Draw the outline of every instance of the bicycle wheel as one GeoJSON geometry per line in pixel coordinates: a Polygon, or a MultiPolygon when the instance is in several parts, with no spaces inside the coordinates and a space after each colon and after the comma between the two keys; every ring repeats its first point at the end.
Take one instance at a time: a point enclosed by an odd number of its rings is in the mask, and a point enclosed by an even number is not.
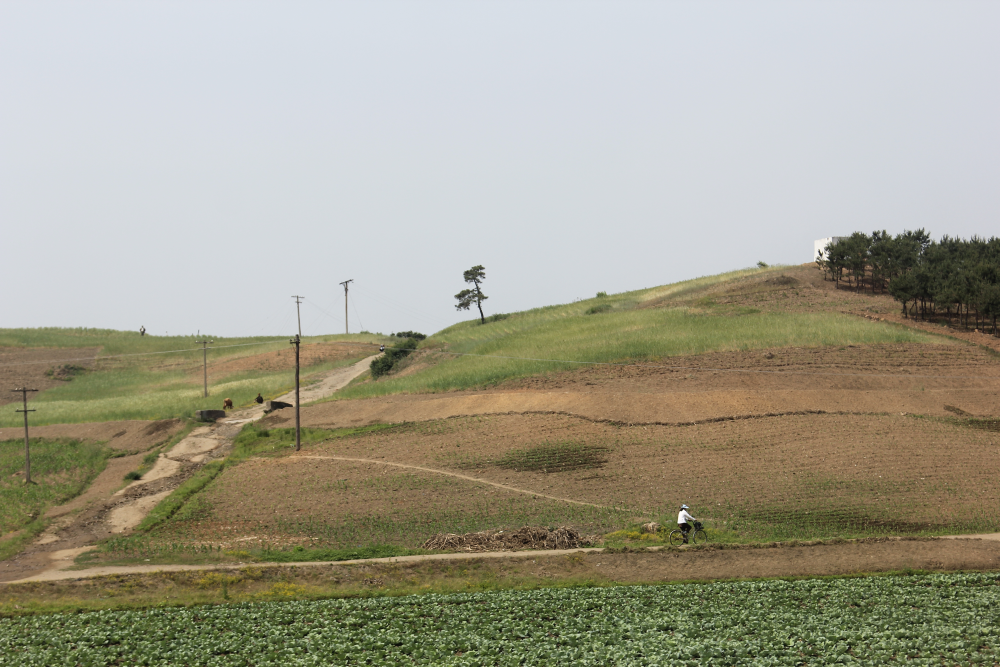
{"type": "Polygon", "coordinates": [[[702,529],[693,532],[691,540],[694,544],[708,543],[707,533],[702,529]]]}
{"type": "Polygon", "coordinates": [[[683,534],[679,529],[675,529],[669,533],[669,543],[673,546],[678,546],[683,544],[683,534]]]}

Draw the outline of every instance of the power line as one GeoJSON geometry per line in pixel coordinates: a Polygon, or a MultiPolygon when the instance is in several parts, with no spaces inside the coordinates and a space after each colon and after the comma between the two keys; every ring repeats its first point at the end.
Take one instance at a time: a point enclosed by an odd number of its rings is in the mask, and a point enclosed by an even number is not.
{"type": "Polygon", "coordinates": [[[325,309],[315,302],[307,299],[306,298],[305,302],[313,306],[322,313],[339,323],[339,316],[334,315],[325,309]]]}
{"type": "Polygon", "coordinates": [[[370,290],[357,286],[355,287],[370,298],[394,310],[402,311],[404,315],[424,322],[436,326],[440,326],[444,320],[426,316],[409,307],[392,300],[387,297],[381,296],[370,290]]]}
{"type": "Polygon", "coordinates": [[[361,331],[364,331],[364,326],[356,306],[356,298],[355,300],[352,304],[355,310],[356,316],[361,327],[361,331]]]}
{"type": "Polygon", "coordinates": [[[403,312],[411,317],[417,318],[436,325],[444,321],[437,318],[427,316],[423,313],[406,305],[371,290],[360,287],[356,287],[371,298],[389,307],[403,312]]]}
{"type": "Polygon", "coordinates": [[[265,320],[263,325],[252,335],[247,337],[253,338],[259,336],[265,331],[272,327],[273,323],[280,319],[283,319],[287,317],[287,312],[282,307],[281,309],[277,309],[265,320]]]}
{"type": "MultiPolygon", "coordinates": [[[[314,331],[318,331],[323,328],[322,321],[323,320],[327,319],[327,315],[317,310],[313,310],[311,320],[309,317],[309,312],[307,309],[307,316],[306,320],[307,330],[314,331]]],[[[305,303],[309,304],[313,303],[307,300],[305,303]]]]}

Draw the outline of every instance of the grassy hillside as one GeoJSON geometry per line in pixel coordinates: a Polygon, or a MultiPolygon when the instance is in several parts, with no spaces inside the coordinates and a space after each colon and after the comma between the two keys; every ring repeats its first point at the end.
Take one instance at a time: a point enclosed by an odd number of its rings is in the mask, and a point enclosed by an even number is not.
{"type": "Polygon", "coordinates": [[[520,312],[482,326],[477,320],[460,323],[435,334],[420,345],[432,366],[410,375],[352,386],[339,393],[337,399],[368,397],[403,392],[433,392],[489,386],[513,378],[578,367],[574,362],[655,362],[675,356],[721,351],[884,343],[943,342],[940,338],[889,324],[861,319],[836,312],[763,310],[745,305],[722,305],[700,295],[710,289],[744,280],[779,275],[785,270],[780,267],[737,271],[664,286],[520,312]],[[443,352],[477,356],[454,356],[443,352]]]}
{"type": "MultiPolygon", "coordinates": [[[[652,288],[515,313],[481,325],[476,319],[451,326],[424,341],[411,372],[354,385],[340,392],[336,398],[360,398],[397,393],[435,392],[491,386],[509,379],[579,367],[571,362],[656,362],[670,357],[716,351],[857,344],[941,341],[930,335],[884,323],[865,320],[828,310],[759,308],[751,304],[717,303],[706,295],[718,290],[783,274],[783,267],[735,271],[652,288]]],[[[231,397],[238,406],[249,401],[259,392],[271,398],[292,387],[291,363],[264,365],[221,362],[272,355],[289,348],[287,338],[216,338],[209,350],[210,398],[201,397],[201,349],[191,336],[139,336],[138,332],[97,329],[40,328],[36,329],[0,329],[0,350],[88,348],[79,361],[88,370],[35,396],[32,423],[41,424],[132,419],[158,419],[187,415],[197,409],[217,407],[222,397],[231,397]],[[94,348],[101,350],[97,361],[86,361],[94,348]]],[[[372,335],[306,337],[306,347],[318,343],[375,343],[396,340],[372,335]]],[[[355,354],[303,364],[309,374],[361,359],[368,350],[358,348],[355,354]]],[[[1,410],[0,426],[17,426],[18,418],[12,410],[1,410]]],[[[36,374],[49,370],[35,358],[23,367],[36,374]]],[[[6,371],[19,367],[16,359],[6,371]]]]}
{"type": "Polygon", "coordinates": [[[91,347],[101,347],[101,355],[144,354],[197,347],[195,341],[204,339],[217,341],[216,345],[232,345],[272,341],[281,342],[284,338],[264,337],[224,338],[207,335],[200,338],[193,336],[157,336],[151,335],[141,336],[138,332],[78,327],[78,328],[43,327],[30,328],[0,329],[0,347],[86,348],[91,347]]]}
{"type": "MultiPolygon", "coordinates": [[[[407,399],[306,408],[336,424],[368,425],[350,432],[308,430],[299,455],[292,455],[288,415],[275,414],[243,432],[229,461],[211,464],[158,506],[136,534],[108,541],[94,558],[167,562],[178,559],[239,561],[358,548],[417,549],[435,533],[517,528],[523,525],[568,526],[587,534],[605,534],[611,544],[662,539],[637,532],[639,521],[673,522],[679,502],[691,503],[718,541],[733,542],[996,530],[991,509],[998,487],[980,463],[993,455],[993,431],[937,414],[979,416],[985,404],[970,399],[967,377],[981,372],[990,359],[980,349],[907,327],[851,314],[884,315],[893,304],[835,289],[807,266],[737,272],[498,317],[484,325],[466,321],[435,334],[387,378],[349,386],[346,397],[482,387],[529,375],[582,367],[568,362],[669,363],[672,357],[698,355],[705,365],[764,370],[732,397],[732,375],[705,373],[694,379],[640,369],[592,371],[609,376],[583,392],[595,406],[603,395],[622,404],[615,422],[553,407],[546,391],[537,392],[547,404],[519,411],[505,402],[497,415],[487,395],[468,412],[440,420],[429,409],[391,425],[362,414],[368,406],[444,402],[407,399]],[[822,409],[796,408],[785,394],[768,395],[762,416],[751,393],[833,391],[815,399],[822,409]],[[884,409],[882,390],[934,411],[939,421],[926,422],[899,408],[884,409]],[[688,401],[716,404],[703,421],[680,417],[688,401]],[[864,377],[801,379],[811,371],[858,369],[864,377]],[[677,414],[664,421],[639,410],[665,403],[677,414]]],[[[86,392],[95,407],[127,412],[125,393],[134,393],[147,411],[161,395],[168,410],[200,400],[197,357],[177,367],[144,367],[131,392],[124,371],[105,387],[98,371],[48,393],[86,392]]],[[[226,361],[213,386],[234,397],[291,379],[287,370],[253,371],[226,361]]],[[[585,374],[555,374],[517,385],[536,385],[585,374]]],[[[37,404],[56,412],[58,401],[37,404]]]]}
{"type": "MultiPolygon", "coordinates": [[[[100,347],[100,357],[123,355],[145,356],[154,353],[168,353],[171,360],[195,360],[200,362],[202,358],[200,340],[214,340],[213,344],[209,346],[209,359],[258,354],[263,350],[283,348],[288,346],[289,336],[219,337],[205,334],[200,337],[190,336],[140,336],[139,332],[88,328],[66,328],[44,327],[0,329],[0,348],[83,348],[100,347]]],[[[323,342],[376,342],[386,337],[369,334],[303,336],[303,344],[323,342]]]]}
{"type": "Polygon", "coordinates": [[[44,526],[43,515],[48,509],[77,495],[102,471],[111,452],[100,443],[90,443],[64,439],[51,440],[32,439],[30,443],[33,485],[24,484],[24,440],[0,441],[0,534],[6,539],[0,540],[0,560],[12,555],[23,546],[23,540],[8,539],[12,531],[25,529],[28,538],[44,526]]]}
{"type": "MultiPolygon", "coordinates": [[[[288,338],[259,337],[247,338],[215,338],[208,352],[210,397],[203,398],[202,351],[191,336],[141,336],[134,332],[92,329],[45,329],[0,329],[0,349],[10,357],[7,370],[17,369],[28,381],[67,362],[64,358],[50,362],[38,361],[38,348],[100,348],[96,360],[90,353],[68,363],[82,366],[73,378],[33,396],[32,424],[45,424],[136,419],[159,419],[186,416],[199,409],[221,407],[222,397],[231,397],[236,405],[249,403],[259,391],[267,397],[277,396],[294,385],[288,338]],[[35,353],[29,362],[17,360],[19,348],[30,349],[35,353]]],[[[371,335],[304,337],[303,366],[308,374],[355,362],[371,353],[370,344],[389,339],[371,335]],[[343,353],[307,354],[321,343],[328,348],[344,343],[343,353]]],[[[21,419],[11,408],[0,411],[0,426],[17,426],[21,419]]]]}

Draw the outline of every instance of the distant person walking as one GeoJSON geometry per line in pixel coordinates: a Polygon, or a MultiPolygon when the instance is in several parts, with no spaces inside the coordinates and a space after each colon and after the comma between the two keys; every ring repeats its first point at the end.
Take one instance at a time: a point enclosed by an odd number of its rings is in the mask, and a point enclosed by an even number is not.
{"type": "Polygon", "coordinates": [[[144,336],[146,332],[145,327],[143,326],[141,326],[139,331],[140,335],[140,336],[144,336]]]}
{"type": "Polygon", "coordinates": [[[257,404],[261,404],[265,401],[260,393],[258,393],[257,397],[254,399],[257,404]]]}

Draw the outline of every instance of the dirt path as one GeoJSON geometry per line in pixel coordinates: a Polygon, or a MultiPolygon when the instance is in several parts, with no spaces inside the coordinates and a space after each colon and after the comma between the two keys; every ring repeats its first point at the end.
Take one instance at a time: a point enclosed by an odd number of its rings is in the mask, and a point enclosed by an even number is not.
{"type": "MultiPolygon", "coordinates": [[[[579,505],[594,507],[602,509],[614,509],[607,506],[555,496],[533,491],[518,488],[484,479],[448,471],[409,464],[398,463],[381,460],[325,455],[293,455],[280,460],[313,459],[320,460],[334,460],[350,462],[374,464],[413,470],[451,477],[491,486],[505,490],[541,498],[579,505]]],[[[266,459],[271,462],[276,459],[266,459]]]]}
{"type": "MultiPolygon", "coordinates": [[[[48,515],[57,519],[29,548],[0,567],[0,580],[35,575],[71,566],[74,557],[93,547],[100,540],[113,535],[127,533],[141,522],[153,507],[205,463],[226,455],[243,424],[261,419],[264,415],[262,406],[254,406],[233,411],[227,419],[196,428],[167,452],[162,453],[152,468],[141,478],[116,491],[124,472],[137,466],[141,455],[112,460],[107,469],[84,494],[63,506],[51,509],[48,515]]],[[[332,370],[319,382],[300,392],[302,402],[324,397],[334,392],[368,369],[373,356],[352,365],[332,370]]],[[[179,419],[168,422],[154,422],[152,426],[138,421],[146,431],[155,433],[167,424],[175,431],[180,425],[179,419]]],[[[54,427],[40,427],[60,434],[74,430],[72,425],[54,427]]],[[[135,440],[123,430],[119,438],[123,444],[135,440]]],[[[295,399],[293,392],[278,399],[287,402],[295,399]]],[[[102,434],[110,427],[102,425],[97,431],[102,434]]],[[[110,446],[118,445],[113,437],[110,446]]]]}
{"type": "MultiPolygon", "coordinates": [[[[369,369],[371,362],[380,355],[373,355],[349,366],[332,370],[323,376],[318,382],[300,388],[300,402],[303,406],[309,402],[328,397],[351,382],[355,378],[369,369]]],[[[221,420],[217,424],[241,424],[259,420],[265,416],[262,406],[255,405],[250,407],[233,411],[227,419],[221,420]]],[[[295,405],[295,394],[294,390],[278,397],[274,400],[295,405]]],[[[282,412],[276,410],[275,417],[281,418],[282,412]]]]}
{"type": "MultiPolygon", "coordinates": [[[[327,374],[318,382],[300,389],[300,399],[303,404],[330,396],[365,371],[369,369],[371,362],[380,355],[374,355],[348,367],[335,369],[327,374]]],[[[286,402],[294,402],[294,391],[277,399],[286,402]]]]}
{"type": "MultiPolygon", "coordinates": [[[[1000,542],[975,538],[941,539],[876,538],[872,539],[805,545],[783,544],[731,546],[727,548],[681,548],[676,550],[656,547],[637,553],[616,553],[599,548],[535,551],[437,554],[337,561],[282,563],[253,563],[254,568],[313,568],[345,566],[392,566],[440,561],[466,561],[508,559],[531,559],[545,573],[545,561],[563,556],[590,555],[585,561],[578,561],[581,568],[618,582],[653,582],[770,577],[822,576],[895,571],[907,569],[947,571],[958,570],[1000,570],[1000,542]]],[[[91,577],[189,571],[232,570],[245,567],[247,563],[216,565],[163,565],[107,566],[76,570],[51,570],[6,583],[10,584],[78,579],[91,577]]],[[[72,562],[75,552],[64,555],[63,562],[72,562]]]]}

